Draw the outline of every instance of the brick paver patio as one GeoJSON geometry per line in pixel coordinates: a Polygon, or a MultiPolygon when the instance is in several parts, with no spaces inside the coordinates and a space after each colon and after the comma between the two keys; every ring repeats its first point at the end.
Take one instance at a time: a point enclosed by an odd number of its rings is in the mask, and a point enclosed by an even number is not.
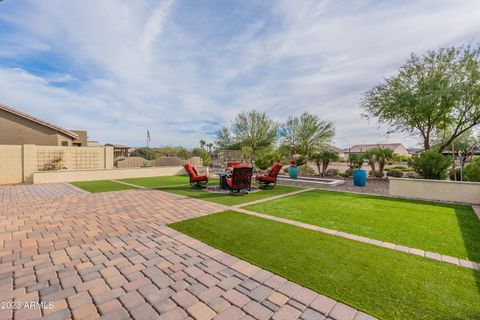
{"type": "Polygon", "coordinates": [[[50,185],[15,187],[21,195],[15,195],[14,189],[9,190],[8,200],[0,202],[0,319],[98,319],[230,319],[327,319],[374,319],[365,314],[227,254],[169,228],[164,224],[225,210],[224,206],[190,198],[148,189],[89,194],[63,184],[50,185]],[[58,190],[51,195],[47,196],[50,190],[58,190]]]}

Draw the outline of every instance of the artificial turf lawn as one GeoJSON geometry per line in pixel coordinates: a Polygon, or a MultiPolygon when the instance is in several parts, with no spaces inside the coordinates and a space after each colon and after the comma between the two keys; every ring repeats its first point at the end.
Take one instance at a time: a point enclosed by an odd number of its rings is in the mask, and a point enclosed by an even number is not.
{"type": "Polygon", "coordinates": [[[115,191],[132,189],[136,189],[135,187],[122,184],[109,180],[102,180],[98,181],[93,181],[77,182],[73,182],[72,184],[82,189],[93,193],[102,192],[115,191]]]}
{"type": "MultiPolygon", "coordinates": [[[[199,189],[194,189],[189,186],[184,186],[167,188],[161,189],[162,191],[169,192],[203,200],[217,203],[225,205],[235,205],[249,202],[283,194],[299,190],[302,188],[287,186],[282,186],[278,185],[274,188],[250,193],[246,195],[234,195],[209,192],[199,189]]],[[[214,185],[218,184],[218,181],[209,181],[209,185],[214,185]]]]}
{"type": "Polygon", "coordinates": [[[304,193],[247,207],[246,209],[310,224],[329,228],[375,239],[394,243],[474,261],[480,261],[480,221],[470,206],[416,201],[329,191],[314,190],[304,193]]]}
{"type": "Polygon", "coordinates": [[[161,177],[135,178],[125,179],[120,179],[119,181],[125,182],[141,186],[148,188],[158,188],[166,186],[181,185],[189,185],[189,180],[188,176],[163,176],[161,177]]]}
{"type": "Polygon", "coordinates": [[[321,233],[232,211],[228,211],[172,224],[170,227],[219,249],[271,271],[297,283],[350,305],[382,319],[480,319],[480,272],[400,252],[321,233]]]}

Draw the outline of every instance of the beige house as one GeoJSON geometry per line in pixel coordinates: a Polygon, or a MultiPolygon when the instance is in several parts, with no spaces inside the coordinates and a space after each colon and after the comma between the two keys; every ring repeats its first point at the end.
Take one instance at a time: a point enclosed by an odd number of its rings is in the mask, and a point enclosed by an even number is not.
{"type": "Polygon", "coordinates": [[[392,150],[394,155],[409,156],[410,156],[410,154],[403,144],[399,143],[392,143],[390,144],[363,144],[355,145],[350,148],[345,149],[344,152],[348,155],[349,153],[354,154],[362,153],[378,147],[382,147],[384,148],[391,149],[392,150]]]}
{"type": "Polygon", "coordinates": [[[345,151],[342,149],[332,145],[330,145],[329,148],[330,151],[337,153],[338,157],[339,160],[342,161],[346,159],[345,151]]]}
{"type": "Polygon", "coordinates": [[[61,127],[22,112],[0,103],[0,145],[17,145],[30,144],[48,146],[70,146],[87,147],[87,131],[69,130],[61,127]]]}

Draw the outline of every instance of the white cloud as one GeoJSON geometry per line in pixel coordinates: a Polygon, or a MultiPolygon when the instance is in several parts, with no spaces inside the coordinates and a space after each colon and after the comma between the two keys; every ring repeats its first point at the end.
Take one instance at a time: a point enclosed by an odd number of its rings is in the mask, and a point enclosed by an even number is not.
{"type": "Polygon", "coordinates": [[[214,123],[231,121],[239,110],[259,109],[282,121],[290,114],[308,110],[334,122],[337,128],[336,142],[343,146],[363,142],[405,141],[409,146],[416,142],[411,138],[395,135],[387,138],[374,122],[370,123],[360,116],[359,101],[365,91],[398,68],[412,51],[421,52],[441,46],[474,41],[480,29],[480,21],[476,14],[480,9],[480,2],[421,1],[389,2],[286,1],[270,4],[237,2],[222,2],[216,6],[204,7],[171,0],[153,1],[88,0],[75,2],[30,0],[21,3],[12,1],[0,4],[0,26],[7,25],[0,32],[0,101],[69,128],[88,129],[92,137],[107,142],[143,145],[146,127],[150,129],[154,144],[177,144],[194,145],[202,137],[216,129],[214,123]]]}

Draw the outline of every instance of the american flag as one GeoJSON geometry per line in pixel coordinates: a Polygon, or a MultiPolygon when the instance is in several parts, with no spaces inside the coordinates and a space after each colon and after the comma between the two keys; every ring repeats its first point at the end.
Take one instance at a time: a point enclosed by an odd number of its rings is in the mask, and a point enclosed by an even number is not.
{"type": "Polygon", "coordinates": [[[150,142],[151,140],[151,138],[149,130],[147,128],[147,141],[150,142]]]}

